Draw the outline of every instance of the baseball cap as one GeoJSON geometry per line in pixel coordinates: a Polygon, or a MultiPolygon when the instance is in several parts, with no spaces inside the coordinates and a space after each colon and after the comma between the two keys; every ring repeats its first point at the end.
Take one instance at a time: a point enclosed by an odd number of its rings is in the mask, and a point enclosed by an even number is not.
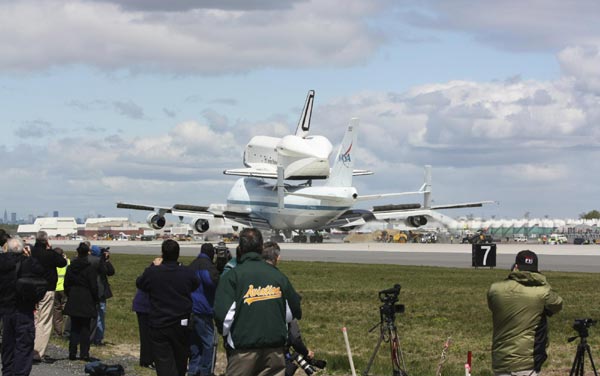
{"type": "Polygon", "coordinates": [[[528,250],[522,250],[517,254],[515,262],[517,265],[519,270],[524,271],[538,272],[538,258],[536,254],[532,251],[528,250]]]}

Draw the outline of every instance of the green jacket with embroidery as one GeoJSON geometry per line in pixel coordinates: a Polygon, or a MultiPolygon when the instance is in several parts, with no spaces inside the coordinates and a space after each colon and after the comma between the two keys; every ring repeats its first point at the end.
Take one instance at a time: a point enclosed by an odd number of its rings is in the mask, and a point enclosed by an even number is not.
{"type": "Polygon", "coordinates": [[[247,349],[277,347],[284,347],[287,337],[287,325],[293,318],[300,319],[301,315],[300,297],[294,289],[288,278],[275,267],[266,263],[258,253],[251,252],[242,256],[236,267],[232,269],[221,277],[218,284],[215,299],[215,320],[219,333],[226,337],[228,346],[235,349],[247,349]]]}

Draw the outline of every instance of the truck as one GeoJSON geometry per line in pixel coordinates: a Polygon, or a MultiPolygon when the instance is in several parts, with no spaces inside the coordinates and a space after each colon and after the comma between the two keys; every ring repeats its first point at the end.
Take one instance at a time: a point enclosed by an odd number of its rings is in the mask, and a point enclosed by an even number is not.
{"type": "Polygon", "coordinates": [[[549,244],[566,244],[568,241],[567,237],[565,236],[566,235],[553,233],[549,236],[548,241],[549,244]]]}

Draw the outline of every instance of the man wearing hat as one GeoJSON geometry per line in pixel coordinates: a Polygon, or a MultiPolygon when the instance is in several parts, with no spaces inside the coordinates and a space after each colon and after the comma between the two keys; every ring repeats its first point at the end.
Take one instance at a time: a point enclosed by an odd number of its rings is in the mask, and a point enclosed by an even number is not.
{"type": "Polygon", "coordinates": [[[542,365],[547,358],[546,349],[548,342],[548,332],[547,317],[562,310],[563,299],[554,291],[548,283],[545,276],[538,272],[538,259],[536,254],[529,250],[523,250],[517,254],[512,270],[507,279],[492,284],[487,293],[488,307],[492,311],[493,323],[492,366],[495,376],[538,376],[542,365]]]}

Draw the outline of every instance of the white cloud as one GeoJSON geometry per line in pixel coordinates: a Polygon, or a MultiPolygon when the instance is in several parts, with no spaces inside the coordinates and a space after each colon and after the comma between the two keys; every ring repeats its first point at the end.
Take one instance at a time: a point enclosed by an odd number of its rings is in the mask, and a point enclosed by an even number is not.
{"type": "Polygon", "coordinates": [[[597,21],[597,16],[600,12],[600,3],[593,1],[534,0],[530,1],[511,0],[501,1],[481,1],[459,0],[447,1],[427,0],[425,1],[413,1],[414,7],[409,9],[406,3],[402,4],[398,12],[404,21],[424,28],[462,32],[471,35],[478,40],[506,50],[517,51],[558,51],[570,45],[599,43],[600,25],[597,21]]]}
{"type": "Polygon", "coordinates": [[[585,91],[591,91],[596,93],[600,93],[600,45],[580,45],[567,47],[558,54],[558,59],[565,74],[574,78],[581,89],[585,91]]]}
{"type": "Polygon", "coordinates": [[[115,4],[99,2],[36,0],[27,0],[18,2],[0,2],[0,71],[27,71],[45,69],[56,66],[84,64],[107,70],[156,71],[171,73],[188,73],[215,74],[247,71],[269,67],[306,67],[356,64],[365,61],[382,43],[381,37],[369,27],[368,18],[379,11],[379,6],[356,0],[298,2],[282,9],[246,10],[196,9],[185,12],[126,10],[115,4]]]}

